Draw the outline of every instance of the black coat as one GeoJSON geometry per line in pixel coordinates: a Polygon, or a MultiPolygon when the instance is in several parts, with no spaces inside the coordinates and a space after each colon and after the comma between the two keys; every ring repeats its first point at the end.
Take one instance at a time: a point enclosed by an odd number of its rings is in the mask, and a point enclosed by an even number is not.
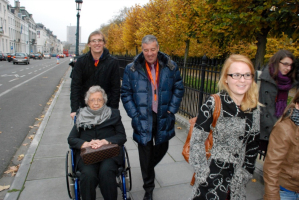
{"type": "MultiPolygon", "coordinates": [[[[275,115],[276,108],[275,103],[276,105],[276,97],[278,92],[278,88],[277,84],[273,78],[271,76],[269,70],[269,66],[267,66],[263,71],[261,75],[260,74],[261,84],[259,91],[259,102],[265,105],[260,107],[261,111],[260,122],[260,139],[268,141],[270,136],[270,134],[274,125],[278,119],[275,115]]],[[[298,82],[294,82],[292,88],[297,84],[297,83],[298,82]]]]}
{"type": "MultiPolygon", "coordinates": [[[[89,142],[93,139],[105,139],[113,144],[117,144],[121,146],[126,142],[126,136],[124,127],[121,120],[120,111],[116,109],[112,109],[112,114],[110,118],[105,121],[101,124],[95,126],[90,129],[86,128],[85,130],[81,128],[80,128],[78,132],[76,125],[74,125],[74,126],[70,133],[68,138],[68,142],[70,146],[70,148],[77,150],[75,155],[79,156],[79,151],[84,142],[89,142]]],[[[113,158],[119,163],[117,164],[121,164],[123,155],[121,150],[121,154],[117,157],[113,158]]]]}
{"type": "Polygon", "coordinates": [[[104,49],[104,51],[101,57],[97,67],[94,66],[94,61],[92,55],[90,51],[83,55],[78,58],[72,72],[71,93],[70,97],[71,103],[71,112],[75,112],[81,107],[85,107],[84,97],[86,93],[91,86],[98,85],[104,89],[107,94],[108,98],[107,106],[114,108],[118,108],[119,104],[120,96],[120,78],[118,60],[114,57],[110,55],[108,49],[104,49]]]}

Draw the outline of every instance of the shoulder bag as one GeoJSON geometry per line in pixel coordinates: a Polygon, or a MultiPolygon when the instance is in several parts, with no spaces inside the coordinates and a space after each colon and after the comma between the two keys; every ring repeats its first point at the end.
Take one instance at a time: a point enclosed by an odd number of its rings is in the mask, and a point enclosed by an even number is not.
{"type": "MultiPolygon", "coordinates": [[[[187,162],[189,162],[190,143],[191,135],[192,137],[193,128],[196,122],[197,118],[198,117],[195,117],[189,120],[190,126],[190,127],[186,141],[183,148],[182,154],[187,162]]],[[[212,126],[215,127],[219,116],[220,114],[221,107],[221,103],[220,96],[216,94],[214,94],[210,95],[214,98],[215,102],[215,106],[213,114],[213,119],[212,126]]],[[[205,145],[206,154],[207,160],[211,155],[210,150],[212,149],[213,143],[213,130],[211,129],[207,139],[206,138],[205,145]]],[[[195,174],[194,174],[191,181],[190,185],[192,185],[193,187],[195,180],[195,174]]]]}

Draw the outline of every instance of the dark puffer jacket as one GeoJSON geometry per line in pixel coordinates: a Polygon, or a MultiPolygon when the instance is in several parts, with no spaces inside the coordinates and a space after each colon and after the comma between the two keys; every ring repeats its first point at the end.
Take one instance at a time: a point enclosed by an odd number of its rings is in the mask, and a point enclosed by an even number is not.
{"type": "Polygon", "coordinates": [[[98,85],[104,89],[107,94],[108,98],[107,106],[114,108],[118,108],[119,104],[120,96],[120,80],[118,60],[114,57],[110,55],[108,49],[104,49],[104,51],[101,57],[97,67],[94,66],[94,61],[92,55],[90,51],[86,54],[83,55],[78,58],[72,73],[71,92],[70,98],[71,100],[71,112],[75,112],[81,107],[85,107],[84,97],[86,93],[91,86],[98,85]]]}
{"type": "MultiPolygon", "coordinates": [[[[126,66],[124,73],[121,91],[121,97],[125,110],[132,119],[132,126],[134,130],[133,139],[140,144],[145,145],[152,139],[152,124],[153,120],[152,115],[152,94],[151,83],[147,75],[145,65],[145,60],[142,52],[136,58],[133,62],[126,66]]],[[[184,92],[184,88],[180,72],[175,62],[172,61],[166,54],[159,52],[158,55],[159,66],[160,68],[159,72],[158,101],[157,124],[157,134],[155,138],[155,144],[158,145],[171,139],[175,134],[174,128],[175,120],[174,114],[178,111],[184,92]],[[170,114],[166,111],[172,112],[170,114]]]]}

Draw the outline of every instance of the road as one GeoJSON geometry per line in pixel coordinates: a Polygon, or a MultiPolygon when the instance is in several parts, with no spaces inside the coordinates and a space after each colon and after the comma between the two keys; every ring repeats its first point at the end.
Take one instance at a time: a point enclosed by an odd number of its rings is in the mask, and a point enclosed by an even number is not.
{"type": "Polygon", "coordinates": [[[50,58],[52,59],[34,60],[30,59],[30,65],[20,64],[14,65],[12,62],[0,61],[0,173],[1,177],[5,169],[6,169],[17,150],[21,145],[31,128],[28,126],[32,126],[36,120],[41,114],[45,107],[68,68],[69,58],[60,59],[60,64],[57,64],[55,58],[50,58]]]}

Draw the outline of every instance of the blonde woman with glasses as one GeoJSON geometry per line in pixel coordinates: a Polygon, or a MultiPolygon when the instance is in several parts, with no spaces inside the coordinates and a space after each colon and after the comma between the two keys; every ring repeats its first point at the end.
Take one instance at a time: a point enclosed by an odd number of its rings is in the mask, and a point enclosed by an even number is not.
{"type": "Polygon", "coordinates": [[[252,177],[253,172],[255,168],[255,163],[257,155],[259,134],[260,133],[259,124],[260,114],[257,108],[258,102],[258,95],[257,86],[253,78],[255,72],[252,62],[246,56],[240,55],[231,55],[225,62],[222,70],[220,80],[218,84],[221,103],[221,107],[220,114],[213,132],[213,144],[210,158],[206,159],[205,142],[210,132],[215,104],[215,99],[211,97],[201,106],[193,132],[190,144],[190,155],[189,162],[193,167],[195,171],[195,183],[193,187],[193,194],[191,199],[196,200],[215,200],[213,199],[224,200],[228,199],[235,200],[241,200],[246,199],[245,192],[245,187],[247,183],[252,177]]]}

